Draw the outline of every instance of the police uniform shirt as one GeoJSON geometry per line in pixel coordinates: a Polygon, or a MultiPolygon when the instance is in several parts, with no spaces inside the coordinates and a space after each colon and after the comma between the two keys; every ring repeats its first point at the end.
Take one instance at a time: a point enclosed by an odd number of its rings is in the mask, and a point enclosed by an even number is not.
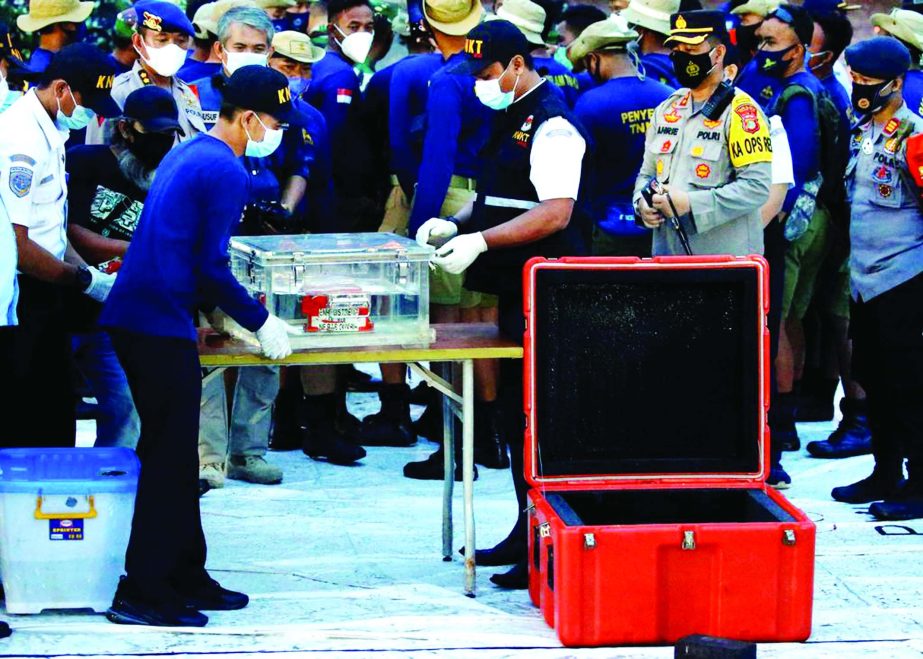
{"type": "Polygon", "coordinates": [[[580,94],[579,83],[575,75],[562,64],[551,57],[533,57],[534,68],[539,75],[547,80],[562,92],[569,107],[574,107],[580,94]]]}
{"type": "Polygon", "coordinates": [[[15,235],[12,224],[4,206],[0,205],[0,327],[16,325],[18,321],[16,311],[18,300],[17,260],[18,256],[15,235]]]}
{"type": "Polygon", "coordinates": [[[923,117],[923,71],[911,70],[906,73],[904,81],[903,94],[905,102],[910,110],[919,116],[923,117]]]}
{"type": "Polygon", "coordinates": [[[852,207],[850,226],[850,267],[852,295],[854,299],[868,301],[911,279],[923,271],[923,217],[917,199],[920,193],[910,181],[905,151],[907,136],[923,133],[923,120],[904,104],[883,127],[870,121],[857,127],[851,141],[851,157],[847,173],[847,188],[852,207]]]}
{"type": "MultiPolygon", "coordinates": [[[[694,103],[690,90],[683,89],[676,92],[656,109],[646,137],[644,160],[635,186],[634,203],[638,203],[641,191],[654,178],[675,188],[688,192],[691,212],[679,220],[686,230],[693,254],[718,254],[745,255],[763,252],[763,229],[759,211],[768,198],[771,175],[772,148],[768,120],[752,98],[740,90],[735,90],[734,97],[721,116],[711,121],[701,111],[703,104],[694,103]]],[[[684,254],[683,248],[674,230],[666,224],[654,232],[653,255],[684,254]]]]}
{"type": "MultiPolygon", "coordinates": [[[[201,106],[195,92],[185,82],[174,76],[171,80],[171,91],[179,111],[178,119],[184,135],[177,135],[177,142],[190,140],[196,133],[205,132],[206,127],[203,122],[201,106]]],[[[145,86],[154,84],[139,60],[134,65],[131,70],[115,77],[112,89],[111,96],[120,107],[124,107],[125,102],[130,93],[145,86]]],[[[106,142],[103,125],[92,121],[87,128],[86,144],[102,144],[106,142]]]]}
{"type": "Polygon", "coordinates": [[[656,107],[672,94],[674,90],[652,78],[639,79],[635,76],[611,79],[580,96],[574,111],[576,117],[589,133],[593,143],[586,183],[586,206],[591,219],[610,235],[640,235],[649,231],[635,224],[632,196],[637,173],[643,158],[646,133],[656,107]]]}
{"type": "Polygon", "coordinates": [[[58,259],[63,259],[67,247],[66,228],[66,211],[67,191],[65,165],[65,146],[69,132],[59,130],[40,102],[34,91],[29,91],[0,116],[0,200],[13,224],[27,227],[30,239],[58,259]]]}

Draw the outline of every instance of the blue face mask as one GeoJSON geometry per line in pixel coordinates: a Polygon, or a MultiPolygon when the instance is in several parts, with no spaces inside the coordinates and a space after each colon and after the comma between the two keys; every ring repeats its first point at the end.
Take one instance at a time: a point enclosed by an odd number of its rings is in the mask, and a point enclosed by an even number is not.
{"type": "Polygon", "coordinates": [[[258,121],[265,131],[262,140],[258,142],[253,140],[246,128],[245,129],[248,139],[245,151],[246,156],[258,158],[264,158],[269,156],[274,153],[281,143],[284,131],[281,129],[270,129],[264,125],[258,115],[255,115],[258,121]]]}
{"type": "Polygon", "coordinates": [[[290,90],[293,98],[302,96],[307,90],[311,80],[299,77],[291,77],[288,78],[290,90]]]}
{"type": "Polygon", "coordinates": [[[64,130],[71,130],[75,131],[84,129],[96,116],[94,112],[77,104],[71,91],[68,89],[75,107],[70,116],[66,115],[61,109],[60,100],[58,100],[58,108],[56,118],[56,124],[59,129],[64,130]]]}
{"type": "Polygon", "coordinates": [[[294,29],[292,23],[293,22],[289,14],[285,17],[280,19],[272,19],[271,21],[273,25],[276,32],[288,31],[294,29]]]}

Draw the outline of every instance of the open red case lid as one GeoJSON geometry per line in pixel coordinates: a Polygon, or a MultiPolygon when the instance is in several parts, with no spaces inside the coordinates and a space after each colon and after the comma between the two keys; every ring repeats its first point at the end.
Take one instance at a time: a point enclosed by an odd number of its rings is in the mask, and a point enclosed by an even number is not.
{"type": "Polygon", "coordinates": [[[763,482],[768,469],[769,447],[766,419],[769,397],[769,338],[766,322],[768,307],[768,266],[761,256],[742,257],[697,257],[532,259],[524,268],[524,308],[527,324],[524,346],[526,437],[526,479],[534,488],[555,485],[577,487],[666,482],[688,482],[731,485],[763,482]]]}

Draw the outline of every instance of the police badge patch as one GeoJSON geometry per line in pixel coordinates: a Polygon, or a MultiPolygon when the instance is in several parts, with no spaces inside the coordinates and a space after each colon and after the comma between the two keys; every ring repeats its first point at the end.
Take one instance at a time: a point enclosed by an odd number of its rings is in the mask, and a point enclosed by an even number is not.
{"type": "Polygon", "coordinates": [[[9,185],[10,189],[15,196],[19,198],[23,198],[30,192],[33,178],[33,170],[25,167],[10,167],[9,174],[9,185]]]}

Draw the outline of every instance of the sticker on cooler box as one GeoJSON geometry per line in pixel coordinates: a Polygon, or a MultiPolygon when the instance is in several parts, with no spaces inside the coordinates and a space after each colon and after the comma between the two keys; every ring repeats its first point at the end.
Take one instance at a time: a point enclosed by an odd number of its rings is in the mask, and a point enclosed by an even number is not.
{"type": "Polygon", "coordinates": [[[84,538],[84,519],[71,519],[63,518],[49,520],[49,539],[53,541],[82,541],[84,538]]]}
{"type": "Polygon", "coordinates": [[[367,332],[372,330],[374,325],[368,316],[354,316],[352,317],[333,319],[327,319],[316,317],[310,318],[307,328],[308,332],[367,332]]]}

